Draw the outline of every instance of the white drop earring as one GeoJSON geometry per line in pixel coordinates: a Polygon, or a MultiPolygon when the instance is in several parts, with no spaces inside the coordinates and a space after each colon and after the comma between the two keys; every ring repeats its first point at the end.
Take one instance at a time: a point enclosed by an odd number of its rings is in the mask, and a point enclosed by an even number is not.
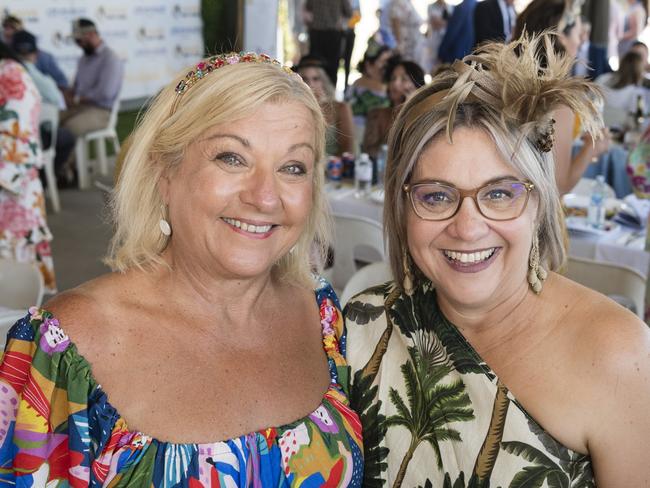
{"type": "Polygon", "coordinates": [[[165,206],[163,203],[161,206],[161,210],[162,216],[160,220],[159,221],[159,227],[162,234],[168,237],[171,235],[172,231],[171,227],[169,223],[166,219],[165,217],[166,213],[165,210],[165,206]]]}

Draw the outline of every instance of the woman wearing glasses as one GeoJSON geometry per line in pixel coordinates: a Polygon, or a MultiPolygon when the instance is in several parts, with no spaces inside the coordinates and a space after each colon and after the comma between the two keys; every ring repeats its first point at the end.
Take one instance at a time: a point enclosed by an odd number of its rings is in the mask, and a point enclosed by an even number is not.
{"type": "Polygon", "coordinates": [[[645,408],[650,402],[650,332],[640,320],[614,302],[555,273],[564,260],[558,191],[554,178],[552,109],[559,104],[568,104],[589,131],[598,132],[600,123],[589,84],[568,77],[571,62],[550,56],[547,68],[539,67],[539,54],[550,47],[550,37],[535,37],[505,45],[493,44],[460,62],[413,95],[399,113],[390,136],[386,185],[385,226],[394,281],[372,288],[352,299],[347,306],[348,360],[352,370],[352,404],[362,418],[365,454],[364,487],[386,480],[389,486],[571,486],[592,487],[649,486],[650,425],[645,408]]]}

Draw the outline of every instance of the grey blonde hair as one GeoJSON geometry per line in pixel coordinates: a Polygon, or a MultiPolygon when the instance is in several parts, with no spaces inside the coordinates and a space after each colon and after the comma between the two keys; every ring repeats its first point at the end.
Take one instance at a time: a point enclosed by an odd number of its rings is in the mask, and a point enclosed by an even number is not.
{"type": "MultiPolygon", "coordinates": [[[[463,127],[480,129],[490,136],[503,160],[535,185],[535,193],[539,202],[536,219],[538,228],[540,259],[552,270],[557,270],[565,262],[564,229],[560,200],[555,180],[554,161],[550,147],[553,130],[552,111],[562,105],[569,106],[580,119],[583,129],[595,135],[603,124],[597,107],[601,97],[597,88],[582,79],[570,78],[571,59],[553,52],[551,32],[529,38],[525,36],[507,45],[499,43],[483,44],[475,54],[468,56],[434,78],[431,84],[416,91],[402,107],[389,133],[385,191],[384,226],[393,276],[400,285],[404,280],[404,256],[408,254],[406,214],[409,203],[403,187],[408,182],[423,151],[436,138],[447,137],[451,144],[454,128],[463,127]]],[[[423,274],[416,267],[415,276],[423,274]]]]}
{"type": "Polygon", "coordinates": [[[291,253],[281,258],[273,270],[279,278],[296,281],[305,285],[312,284],[311,271],[319,271],[329,242],[330,225],[323,189],[323,161],[325,138],[325,122],[320,108],[309,87],[295,74],[286,72],[281,66],[265,63],[238,63],[217,69],[195,84],[178,100],[174,88],[184,75],[180,75],[156,97],[130,137],[131,141],[111,203],[112,216],[115,229],[106,262],[113,270],[122,272],[134,267],[145,269],[150,265],[163,263],[161,254],[172,237],[166,237],[159,230],[158,223],[162,215],[163,202],[158,186],[162,177],[180,164],[189,145],[211,127],[248,117],[266,103],[298,102],[308,109],[313,119],[315,130],[314,134],[315,164],[313,174],[313,196],[312,207],[306,227],[291,253]]]}

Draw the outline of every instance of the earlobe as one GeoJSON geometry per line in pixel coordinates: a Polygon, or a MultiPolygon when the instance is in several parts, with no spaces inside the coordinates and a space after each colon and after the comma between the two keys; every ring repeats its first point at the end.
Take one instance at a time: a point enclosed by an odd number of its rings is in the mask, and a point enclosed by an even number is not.
{"type": "Polygon", "coordinates": [[[160,178],[158,182],[158,188],[163,204],[168,205],[169,198],[169,194],[170,188],[169,190],[170,183],[169,178],[167,174],[163,174],[160,178]]]}

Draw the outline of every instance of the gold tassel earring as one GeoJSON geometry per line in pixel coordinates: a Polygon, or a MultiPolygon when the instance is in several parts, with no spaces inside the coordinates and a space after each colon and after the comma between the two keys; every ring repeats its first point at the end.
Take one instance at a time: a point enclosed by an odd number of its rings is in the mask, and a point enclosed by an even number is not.
{"type": "Polygon", "coordinates": [[[402,287],[407,296],[412,296],[414,289],[414,284],[413,274],[410,265],[408,253],[404,248],[403,255],[403,259],[402,261],[404,276],[402,287]]]}
{"type": "Polygon", "coordinates": [[[540,293],[542,289],[543,281],[545,281],[548,275],[545,269],[540,265],[539,241],[538,234],[535,233],[533,240],[529,257],[529,269],[527,278],[531,288],[536,294],[540,293]]]}

